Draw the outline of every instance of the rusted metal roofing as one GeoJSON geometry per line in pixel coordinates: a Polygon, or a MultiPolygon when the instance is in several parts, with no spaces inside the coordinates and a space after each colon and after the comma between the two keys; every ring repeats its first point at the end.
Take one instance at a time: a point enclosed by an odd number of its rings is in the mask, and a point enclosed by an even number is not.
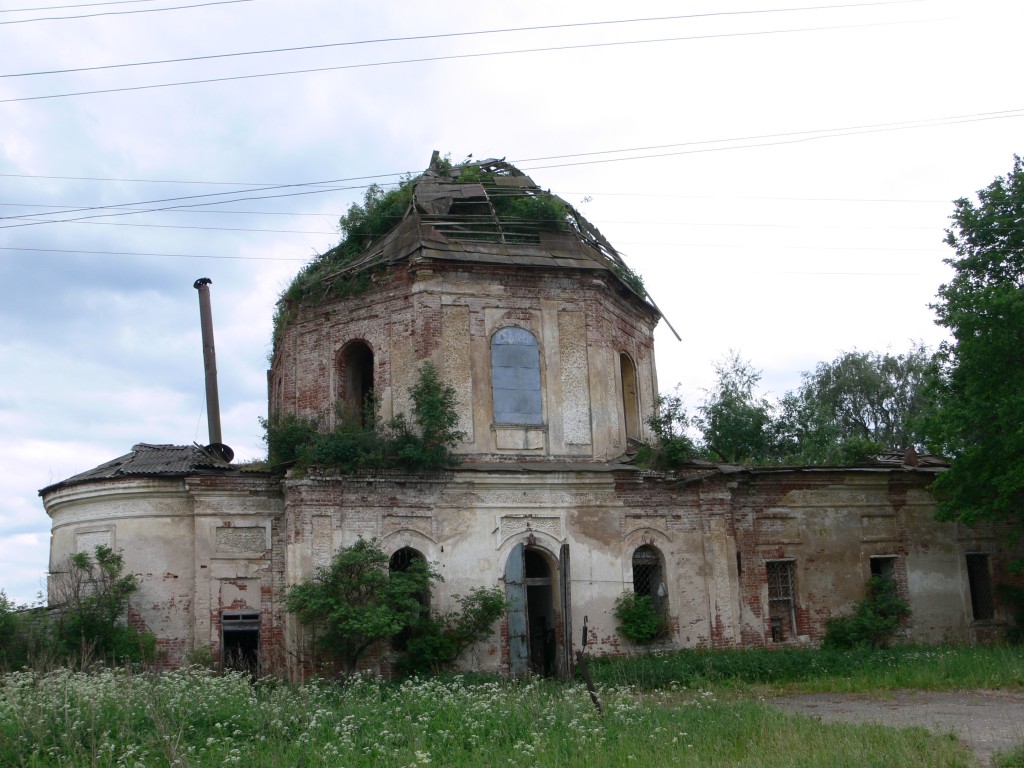
{"type": "Polygon", "coordinates": [[[94,481],[130,477],[179,477],[201,471],[234,469],[231,465],[201,446],[157,445],[140,443],[135,445],[129,453],[40,490],[40,495],[60,487],[94,481]]]}

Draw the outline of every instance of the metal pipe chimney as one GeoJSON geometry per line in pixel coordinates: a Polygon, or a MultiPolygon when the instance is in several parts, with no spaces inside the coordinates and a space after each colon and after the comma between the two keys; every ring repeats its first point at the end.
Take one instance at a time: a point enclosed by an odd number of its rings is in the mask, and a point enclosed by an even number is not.
{"type": "Polygon", "coordinates": [[[233,457],[233,451],[222,443],[214,336],[209,286],[213,281],[208,278],[200,278],[194,282],[193,287],[198,290],[199,300],[205,376],[205,384],[210,446],[207,448],[229,463],[233,457]]]}

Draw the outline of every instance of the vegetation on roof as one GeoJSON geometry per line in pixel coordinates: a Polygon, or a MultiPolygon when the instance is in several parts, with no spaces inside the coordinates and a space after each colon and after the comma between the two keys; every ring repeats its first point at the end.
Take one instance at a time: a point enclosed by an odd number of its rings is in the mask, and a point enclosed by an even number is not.
{"type": "Polygon", "coordinates": [[[366,253],[368,247],[387,234],[415,209],[445,237],[464,242],[528,243],[539,244],[541,231],[574,231],[604,253],[618,278],[642,298],[646,296],[642,278],[621,261],[604,239],[567,203],[549,191],[540,189],[519,171],[504,161],[490,160],[453,166],[449,157],[434,157],[430,168],[421,176],[403,179],[399,185],[387,190],[373,183],[366,191],[361,203],[353,203],[339,219],[340,242],[303,267],[280,296],[274,318],[273,343],[276,351],[281,332],[294,318],[300,306],[360,294],[371,286],[375,263],[362,263],[350,270],[345,269],[366,253]],[[450,209],[444,213],[430,213],[417,207],[415,191],[418,184],[427,181],[454,185],[481,184],[486,194],[482,197],[461,198],[453,195],[450,209]],[[524,182],[520,185],[503,180],[513,176],[524,182]]]}

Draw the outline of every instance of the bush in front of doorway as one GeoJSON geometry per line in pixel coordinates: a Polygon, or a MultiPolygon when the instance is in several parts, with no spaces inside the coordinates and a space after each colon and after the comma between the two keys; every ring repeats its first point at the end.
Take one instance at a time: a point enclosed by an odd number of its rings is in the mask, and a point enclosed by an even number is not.
{"type": "Polygon", "coordinates": [[[668,629],[668,624],[665,618],[655,607],[652,598],[648,595],[640,595],[630,592],[624,592],[616,601],[614,613],[619,622],[619,632],[633,642],[640,644],[648,644],[664,636],[668,629]]]}

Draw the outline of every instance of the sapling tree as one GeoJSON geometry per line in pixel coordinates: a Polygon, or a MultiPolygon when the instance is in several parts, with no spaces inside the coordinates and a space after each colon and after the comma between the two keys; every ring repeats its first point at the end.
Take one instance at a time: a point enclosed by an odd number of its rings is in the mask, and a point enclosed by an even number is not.
{"type": "Polygon", "coordinates": [[[323,652],[340,660],[347,675],[355,673],[361,658],[377,644],[415,626],[424,612],[422,597],[432,582],[439,580],[439,574],[422,559],[416,559],[403,571],[388,571],[389,559],[376,540],[359,539],[355,543],[340,550],[327,567],[319,569],[313,578],[292,587],[286,595],[286,606],[312,634],[315,653],[323,652]]]}

